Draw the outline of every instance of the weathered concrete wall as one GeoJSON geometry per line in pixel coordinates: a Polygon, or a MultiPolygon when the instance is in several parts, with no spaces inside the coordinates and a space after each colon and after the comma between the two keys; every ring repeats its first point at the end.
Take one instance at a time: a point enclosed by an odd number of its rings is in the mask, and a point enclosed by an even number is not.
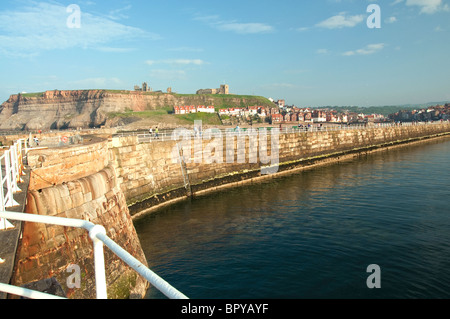
{"type": "MultiPolygon", "coordinates": [[[[60,149],[34,151],[28,155],[32,171],[30,178],[30,186],[27,197],[26,213],[88,220],[95,224],[99,224],[105,227],[108,236],[144,264],[147,264],[127,206],[125,197],[118,183],[114,168],[108,166],[108,140],[98,140],[90,144],[60,149]]],[[[18,286],[49,278],[55,278],[70,298],[95,298],[95,278],[92,241],[86,230],[26,222],[24,226],[22,239],[17,254],[15,270],[12,283],[18,286]],[[66,272],[71,263],[81,268],[81,288],[69,288],[67,281],[72,272],[66,272]]],[[[105,246],[105,256],[106,274],[109,298],[143,297],[148,284],[105,246]]]]}
{"type": "MultiPolygon", "coordinates": [[[[177,141],[157,141],[150,143],[138,143],[137,137],[126,137],[124,138],[114,138],[110,145],[112,164],[117,171],[119,182],[127,200],[132,215],[148,208],[175,198],[183,198],[186,194],[182,170],[179,163],[174,162],[177,141]]],[[[376,127],[358,130],[322,131],[316,132],[279,134],[279,172],[299,167],[310,165],[319,160],[329,157],[338,157],[350,152],[359,152],[388,145],[392,143],[401,143],[448,132],[450,132],[450,122],[441,124],[388,127],[376,127]]],[[[222,145],[223,153],[221,163],[208,163],[204,161],[196,162],[196,156],[215,155],[212,144],[215,140],[203,140],[201,146],[196,150],[195,141],[191,141],[190,163],[186,165],[193,194],[204,190],[261,176],[261,159],[257,157],[257,163],[249,161],[249,140],[247,136],[245,149],[239,147],[235,138],[233,149],[229,150],[225,136],[222,145]],[[227,151],[231,151],[234,156],[234,162],[227,161],[227,151]],[[245,161],[238,161],[238,154],[245,156],[245,161]]],[[[263,144],[263,149],[269,156],[272,152],[270,134],[265,149],[263,144]]],[[[256,150],[260,147],[257,143],[256,150]]]]}

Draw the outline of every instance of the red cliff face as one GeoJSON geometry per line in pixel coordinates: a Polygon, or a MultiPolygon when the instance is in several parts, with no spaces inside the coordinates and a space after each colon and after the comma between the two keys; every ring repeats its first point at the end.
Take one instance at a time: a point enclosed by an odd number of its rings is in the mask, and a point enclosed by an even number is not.
{"type": "Polygon", "coordinates": [[[103,90],[77,90],[65,91],[55,90],[53,91],[47,91],[43,93],[43,98],[47,100],[81,100],[96,99],[100,99],[106,96],[107,92],[103,90]]]}
{"type": "MultiPolygon", "coordinates": [[[[127,110],[140,111],[168,105],[167,97],[162,101],[160,95],[146,95],[135,92],[125,91],[122,93],[114,93],[103,90],[75,90],[67,91],[55,90],[44,92],[41,96],[17,95],[13,95],[5,102],[0,106],[0,129],[7,130],[18,130],[27,129],[31,130],[44,129],[84,128],[93,127],[97,127],[105,124],[108,113],[115,112],[123,112],[127,110]]],[[[169,95],[168,100],[173,99],[173,95],[169,95]]]]}
{"type": "Polygon", "coordinates": [[[0,106],[0,130],[35,130],[96,127],[104,125],[107,121],[109,113],[119,113],[129,111],[139,111],[152,110],[164,107],[172,107],[179,105],[260,105],[261,99],[235,96],[217,97],[210,95],[180,95],[169,93],[147,93],[131,91],[85,90],[73,90],[67,91],[56,90],[45,92],[41,94],[25,94],[13,95],[0,106]]]}

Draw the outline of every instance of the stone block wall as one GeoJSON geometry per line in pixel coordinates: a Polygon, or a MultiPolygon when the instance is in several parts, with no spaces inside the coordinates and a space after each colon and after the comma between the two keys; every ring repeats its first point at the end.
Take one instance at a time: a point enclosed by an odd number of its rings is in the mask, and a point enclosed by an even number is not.
{"type": "Polygon", "coordinates": [[[380,146],[386,144],[412,140],[450,131],[450,123],[446,122],[442,124],[426,125],[400,126],[388,127],[375,127],[362,130],[355,129],[334,131],[324,131],[301,133],[293,133],[280,135],[280,163],[287,162],[329,154],[380,146]]]}
{"type": "MultiPolygon", "coordinates": [[[[147,264],[127,206],[126,200],[113,167],[108,166],[110,158],[108,140],[97,136],[85,139],[85,144],[59,148],[31,151],[28,155],[28,163],[31,169],[30,184],[27,195],[26,213],[87,220],[105,227],[108,236],[144,264],[147,264]]],[[[70,298],[80,299],[95,298],[95,278],[93,254],[93,244],[87,230],[25,222],[23,228],[23,234],[17,253],[13,284],[19,286],[37,281],[51,278],[56,279],[70,298]],[[73,264],[81,268],[81,288],[69,288],[67,281],[71,273],[66,270],[73,264]]],[[[148,283],[138,275],[105,246],[105,257],[108,297],[113,298],[141,297],[145,294],[148,283]]]]}
{"type": "MultiPolygon", "coordinates": [[[[239,145],[236,137],[230,149],[225,136],[222,140],[215,138],[205,140],[177,141],[156,141],[149,143],[139,143],[137,137],[114,138],[110,144],[111,158],[112,164],[116,169],[121,187],[124,193],[132,215],[146,209],[171,199],[184,197],[187,193],[184,187],[183,170],[177,162],[176,148],[179,141],[191,152],[184,154],[187,161],[186,170],[191,188],[194,193],[226,184],[233,183],[261,176],[261,159],[258,151],[256,163],[249,158],[251,145],[257,150],[262,149],[270,157],[272,153],[272,143],[270,132],[267,140],[260,146],[257,138],[256,144],[250,143],[250,138],[246,136],[244,149],[239,145]],[[210,164],[202,160],[195,160],[206,156],[217,159],[210,164]],[[215,152],[220,148],[220,142],[223,153],[218,158],[215,152]],[[226,152],[233,154],[234,160],[230,161],[226,152]]],[[[279,167],[274,169],[281,171],[295,167],[308,165],[318,158],[337,156],[351,152],[359,152],[388,145],[392,143],[399,143],[450,132],[450,123],[446,122],[441,124],[386,127],[374,127],[363,130],[354,129],[334,131],[326,131],[280,134],[278,140],[279,150],[278,159],[279,167]]]]}
{"type": "Polygon", "coordinates": [[[138,143],[137,137],[125,137],[123,138],[114,138],[110,144],[111,163],[114,166],[118,176],[118,182],[127,200],[128,205],[132,206],[137,203],[159,194],[165,194],[177,189],[183,185],[183,178],[180,168],[180,164],[172,162],[172,149],[176,146],[176,142],[172,141],[147,143],[148,144],[138,143]]]}
{"type": "MultiPolygon", "coordinates": [[[[13,284],[19,286],[33,281],[51,278],[55,278],[69,297],[78,299],[95,298],[95,284],[93,250],[92,240],[86,230],[66,227],[25,222],[21,244],[17,255],[16,268],[13,284]],[[69,288],[66,282],[72,273],[66,271],[71,264],[79,265],[81,272],[81,288],[69,288]]],[[[113,168],[107,167],[99,172],[86,177],[43,189],[29,191],[27,199],[26,213],[87,220],[95,224],[104,225],[108,236],[143,263],[147,264],[142,250],[127,207],[125,198],[117,182],[113,168]]],[[[105,254],[106,274],[109,298],[126,298],[133,294],[137,294],[140,298],[145,292],[146,283],[133,271],[105,246],[105,254]]]]}
{"type": "MultiPolygon", "coordinates": [[[[132,222],[133,215],[173,199],[185,198],[188,192],[185,186],[185,177],[188,176],[191,193],[196,194],[212,189],[261,177],[263,164],[274,164],[279,172],[310,165],[318,159],[341,156],[352,152],[356,153],[393,144],[450,133],[450,123],[383,128],[377,127],[360,130],[350,130],[281,134],[273,140],[269,133],[267,141],[245,137],[242,141],[235,138],[232,142],[216,137],[211,139],[180,141],[156,141],[149,143],[139,143],[137,137],[128,137],[94,140],[83,145],[30,152],[28,159],[31,171],[26,213],[83,219],[102,225],[106,228],[108,236],[146,265],[145,258],[132,222]],[[256,152],[257,158],[252,158],[250,149],[261,150],[270,157],[278,151],[276,164],[272,156],[271,161],[262,163],[261,152],[256,152]],[[187,165],[180,165],[177,143],[179,142],[187,165]],[[208,158],[216,160],[208,162],[208,158]]],[[[37,280],[53,278],[59,282],[70,298],[95,298],[92,240],[86,231],[34,223],[25,223],[17,257],[13,284],[22,285],[37,280]],[[80,265],[82,276],[80,289],[67,288],[66,282],[71,273],[66,271],[71,264],[80,265]]],[[[109,297],[114,298],[125,298],[131,295],[143,296],[147,283],[105,247],[105,254],[109,297]]]]}
{"type": "Polygon", "coordinates": [[[108,164],[109,157],[107,140],[96,137],[91,137],[92,141],[87,140],[83,145],[70,146],[32,151],[28,152],[28,164],[32,169],[30,180],[29,190],[38,190],[60,184],[96,173],[105,168],[108,164]]]}

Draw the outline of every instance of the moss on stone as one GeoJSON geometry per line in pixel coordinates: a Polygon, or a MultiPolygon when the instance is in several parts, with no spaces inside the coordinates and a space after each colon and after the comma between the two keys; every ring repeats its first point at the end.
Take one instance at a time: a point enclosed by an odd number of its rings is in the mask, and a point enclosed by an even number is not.
{"type": "Polygon", "coordinates": [[[136,285],[137,279],[137,274],[133,271],[128,271],[123,274],[113,283],[108,286],[108,299],[129,299],[131,292],[136,285]]]}

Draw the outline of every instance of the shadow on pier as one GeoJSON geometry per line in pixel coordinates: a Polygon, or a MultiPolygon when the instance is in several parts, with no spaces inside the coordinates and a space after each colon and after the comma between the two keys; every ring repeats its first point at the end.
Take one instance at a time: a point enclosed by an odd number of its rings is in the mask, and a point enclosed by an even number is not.
{"type": "MultiPolygon", "coordinates": [[[[14,267],[16,254],[22,230],[22,222],[20,221],[9,220],[10,223],[14,225],[14,228],[5,230],[0,230],[0,283],[9,284],[12,278],[14,267]]],[[[25,167],[24,175],[22,177],[23,182],[18,185],[21,191],[14,194],[14,200],[20,205],[5,209],[6,211],[17,212],[25,212],[27,194],[30,175],[30,168],[25,167]]],[[[0,299],[6,299],[8,294],[0,292],[0,299]]]]}

